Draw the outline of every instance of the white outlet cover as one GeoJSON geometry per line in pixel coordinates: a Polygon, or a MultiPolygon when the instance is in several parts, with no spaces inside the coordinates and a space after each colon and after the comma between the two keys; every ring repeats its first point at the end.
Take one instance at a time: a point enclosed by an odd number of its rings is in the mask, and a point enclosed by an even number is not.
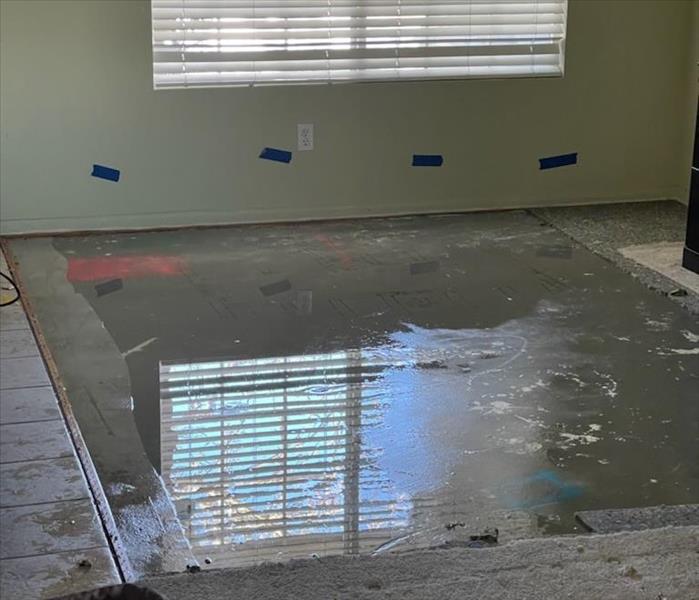
{"type": "Polygon", "coordinates": [[[314,149],[314,124],[297,124],[297,149],[300,151],[309,151],[314,149]]]}

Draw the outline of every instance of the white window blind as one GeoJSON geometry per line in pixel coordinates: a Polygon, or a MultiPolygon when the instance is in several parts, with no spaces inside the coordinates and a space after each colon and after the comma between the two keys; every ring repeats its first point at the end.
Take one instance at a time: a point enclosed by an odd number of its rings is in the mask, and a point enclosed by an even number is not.
{"type": "Polygon", "coordinates": [[[554,76],[563,74],[567,0],[452,0],[430,1],[408,0],[152,0],[154,88],[397,80],[497,77],[554,76]]]}

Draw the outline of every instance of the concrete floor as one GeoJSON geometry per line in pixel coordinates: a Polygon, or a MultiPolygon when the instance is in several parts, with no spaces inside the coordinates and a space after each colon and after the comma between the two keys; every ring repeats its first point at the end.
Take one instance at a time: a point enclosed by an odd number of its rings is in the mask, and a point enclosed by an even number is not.
{"type": "Polygon", "coordinates": [[[699,294],[693,291],[699,277],[679,265],[676,258],[654,257],[646,264],[626,255],[624,249],[641,246],[651,248],[656,245],[662,247],[683,246],[687,224],[687,206],[678,202],[669,200],[648,202],[532,209],[533,214],[563,232],[582,245],[613,263],[640,280],[645,286],[665,296],[695,315],[699,315],[699,294]],[[685,286],[689,294],[670,296],[673,291],[685,286]]]}
{"type": "MultiPolygon", "coordinates": [[[[40,353],[21,304],[0,308],[0,597],[4,600],[31,600],[51,597],[119,582],[120,578],[84,476],[68,433],[40,353]]],[[[7,274],[7,267],[2,256],[0,267],[7,274]]]]}
{"type": "Polygon", "coordinates": [[[559,231],[524,212],[457,216],[24,240],[11,242],[24,280],[108,496],[134,571],[142,576],[181,570],[197,561],[205,568],[331,554],[382,554],[450,543],[463,526],[471,532],[497,525],[504,541],[538,534],[576,532],[576,510],[696,502],[699,497],[697,388],[699,323],[676,300],[657,294],[559,231]]]}

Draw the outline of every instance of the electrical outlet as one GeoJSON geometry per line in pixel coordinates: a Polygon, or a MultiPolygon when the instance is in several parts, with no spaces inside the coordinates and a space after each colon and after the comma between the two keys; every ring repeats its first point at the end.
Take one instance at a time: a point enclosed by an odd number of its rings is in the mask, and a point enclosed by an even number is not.
{"type": "Polygon", "coordinates": [[[309,151],[314,149],[314,124],[297,124],[297,145],[299,151],[309,151]]]}

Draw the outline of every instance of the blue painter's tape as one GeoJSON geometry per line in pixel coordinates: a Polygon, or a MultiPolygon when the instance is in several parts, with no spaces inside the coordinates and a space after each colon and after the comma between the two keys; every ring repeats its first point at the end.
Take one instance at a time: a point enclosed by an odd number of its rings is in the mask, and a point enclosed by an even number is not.
{"type": "Polygon", "coordinates": [[[539,159],[540,165],[540,170],[555,168],[576,164],[578,155],[577,153],[567,154],[543,158],[539,159]]]}
{"type": "Polygon", "coordinates": [[[110,168],[102,165],[94,164],[93,169],[91,175],[94,177],[100,178],[115,182],[118,182],[120,178],[120,171],[116,169],[110,168]]]}
{"type": "Polygon", "coordinates": [[[419,155],[415,154],[417,155],[413,155],[413,161],[412,166],[417,167],[442,167],[444,160],[442,155],[419,155]]]}
{"type": "Polygon", "coordinates": [[[292,159],[292,152],[273,148],[264,148],[261,153],[259,157],[263,159],[286,163],[290,163],[292,159]]]}

